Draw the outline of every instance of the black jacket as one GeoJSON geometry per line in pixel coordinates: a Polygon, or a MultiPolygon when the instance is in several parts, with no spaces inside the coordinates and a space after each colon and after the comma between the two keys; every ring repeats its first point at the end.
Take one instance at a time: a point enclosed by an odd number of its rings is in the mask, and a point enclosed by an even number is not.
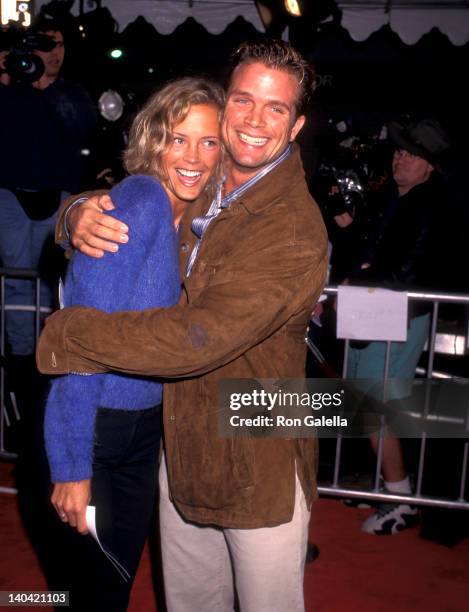
{"type": "Polygon", "coordinates": [[[395,184],[383,195],[388,199],[382,215],[363,261],[370,264],[369,268],[357,270],[352,276],[352,284],[387,287],[395,289],[431,289],[436,290],[438,286],[438,274],[431,262],[435,248],[437,248],[437,233],[436,212],[439,207],[444,209],[442,189],[437,179],[432,178],[424,183],[416,186],[403,196],[399,197],[395,184]]]}
{"type": "MultiPolygon", "coordinates": [[[[445,269],[445,254],[441,247],[441,233],[438,229],[437,210],[444,210],[444,191],[438,177],[432,177],[425,182],[412,188],[406,195],[399,197],[395,184],[386,190],[387,203],[384,208],[381,218],[363,261],[370,264],[369,268],[357,270],[351,277],[351,285],[375,286],[399,290],[416,291],[431,290],[436,291],[442,286],[445,269]]],[[[411,302],[408,316],[413,317],[424,314],[431,310],[431,302],[411,302]]]]}
{"type": "Polygon", "coordinates": [[[0,113],[3,123],[1,133],[0,162],[0,187],[10,189],[16,188],[38,190],[55,189],[61,191],[77,192],[80,184],[80,154],[81,148],[87,137],[91,135],[96,125],[97,116],[95,107],[85,90],[77,84],[59,78],[44,90],[36,89],[29,85],[20,84],[0,87],[0,113]]]}

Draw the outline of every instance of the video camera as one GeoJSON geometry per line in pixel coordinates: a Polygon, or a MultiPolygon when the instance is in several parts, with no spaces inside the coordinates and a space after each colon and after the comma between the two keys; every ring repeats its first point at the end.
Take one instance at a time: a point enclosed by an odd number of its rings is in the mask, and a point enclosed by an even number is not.
{"type": "Polygon", "coordinates": [[[48,52],[54,49],[57,43],[48,35],[29,30],[25,30],[22,26],[12,25],[0,31],[0,51],[7,51],[9,52],[5,59],[4,68],[0,68],[0,72],[7,72],[14,82],[32,83],[38,80],[43,74],[45,69],[44,64],[40,58],[33,52],[37,51],[48,52]]]}

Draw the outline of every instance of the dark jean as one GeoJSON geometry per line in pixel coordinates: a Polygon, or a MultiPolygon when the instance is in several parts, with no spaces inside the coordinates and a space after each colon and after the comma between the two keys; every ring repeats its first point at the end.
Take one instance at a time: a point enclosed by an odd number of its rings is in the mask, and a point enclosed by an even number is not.
{"type": "Polygon", "coordinates": [[[98,535],[103,546],[114,555],[130,574],[131,580],[125,582],[91,536],[77,536],[79,559],[74,559],[74,574],[70,588],[70,603],[72,609],[81,611],[96,610],[118,612],[126,610],[132,585],[152,519],[157,485],[157,471],[159,448],[161,436],[161,406],[145,410],[122,410],[99,408],[96,420],[91,505],[96,506],[96,522],[98,535]]]}

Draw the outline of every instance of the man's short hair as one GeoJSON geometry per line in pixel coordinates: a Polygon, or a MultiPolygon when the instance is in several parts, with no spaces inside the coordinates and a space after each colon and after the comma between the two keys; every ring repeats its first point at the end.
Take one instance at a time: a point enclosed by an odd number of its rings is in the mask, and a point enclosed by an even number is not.
{"type": "MultiPolygon", "coordinates": [[[[219,121],[221,122],[225,101],[225,96],[222,87],[211,80],[201,77],[183,77],[170,82],[151,96],[132,122],[127,149],[124,153],[124,165],[129,174],[142,174],[154,176],[161,181],[167,179],[162,162],[162,157],[171,141],[174,127],[185,119],[189,112],[191,107],[195,105],[212,105],[218,109],[219,121]]],[[[221,159],[220,166],[214,177],[209,183],[208,187],[213,187],[220,177],[221,173],[221,159]]]]}
{"type": "Polygon", "coordinates": [[[229,76],[231,80],[236,69],[241,65],[245,63],[262,62],[266,67],[287,72],[295,77],[299,86],[299,94],[296,103],[296,110],[297,116],[304,114],[314,88],[316,74],[313,65],[302,56],[290,43],[280,40],[267,38],[257,41],[248,41],[241,44],[234,52],[231,57],[231,68],[229,76]]]}

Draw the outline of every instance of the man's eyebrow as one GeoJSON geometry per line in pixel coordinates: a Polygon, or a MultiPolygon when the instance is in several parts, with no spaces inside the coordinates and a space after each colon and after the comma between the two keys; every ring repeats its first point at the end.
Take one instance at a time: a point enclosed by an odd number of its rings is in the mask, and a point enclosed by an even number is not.
{"type": "Polygon", "coordinates": [[[231,96],[232,95],[241,95],[249,97],[252,97],[252,94],[248,91],[237,89],[231,89],[233,90],[229,90],[228,94],[231,96]]]}
{"type": "MultiPolygon", "coordinates": [[[[290,111],[291,107],[286,103],[284,101],[272,99],[267,101],[266,104],[271,105],[280,106],[290,111]]],[[[248,91],[241,90],[237,89],[234,89],[228,92],[229,97],[233,95],[239,95],[248,97],[253,98],[252,94],[248,91]]]]}

